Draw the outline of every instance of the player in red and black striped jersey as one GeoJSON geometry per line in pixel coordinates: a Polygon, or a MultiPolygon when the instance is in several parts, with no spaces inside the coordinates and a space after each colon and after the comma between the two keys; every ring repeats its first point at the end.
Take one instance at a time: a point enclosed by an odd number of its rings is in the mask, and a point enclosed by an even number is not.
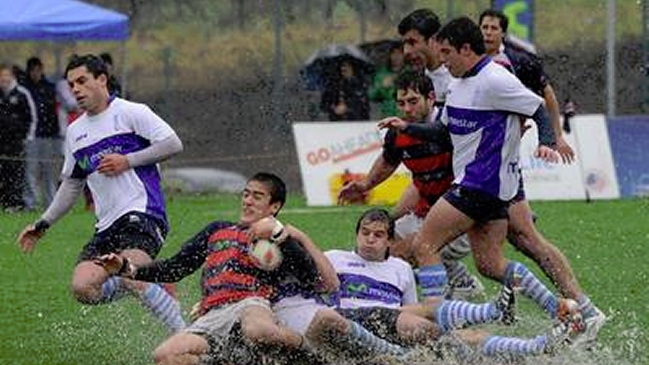
{"type": "MultiPolygon", "coordinates": [[[[214,346],[223,344],[235,328],[240,328],[240,333],[253,344],[265,345],[286,352],[302,349],[303,341],[301,336],[277,324],[269,303],[277,293],[277,284],[287,275],[293,275],[304,285],[318,286],[327,290],[328,278],[321,276],[322,262],[326,262],[326,256],[314,254],[304,241],[303,233],[290,226],[284,228],[274,219],[284,204],[286,197],[286,188],[281,179],[273,174],[258,173],[248,181],[242,195],[241,215],[238,223],[219,221],[211,223],[183,245],[180,251],[168,259],[157,260],[147,265],[136,267],[117,254],[110,254],[98,258],[96,263],[101,265],[110,273],[153,282],[177,282],[203,266],[201,285],[202,289],[201,316],[184,330],[171,336],[154,351],[155,364],[197,364],[201,357],[214,352],[214,346]],[[272,271],[266,271],[259,268],[250,254],[254,238],[273,239],[284,255],[280,267],[272,271]]],[[[337,283],[334,272],[333,279],[337,283]]]]}
{"type": "MultiPolygon", "coordinates": [[[[451,143],[450,136],[444,125],[435,119],[434,107],[435,95],[431,80],[422,73],[415,71],[406,71],[401,73],[395,82],[397,105],[402,114],[402,118],[393,117],[382,120],[378,126],[388,129],[384,140],[383,153],[376,160],[364,180],[352,182],[344,186],[338,198],[343,202],[354,199],[356,195],[365,193],[389,177],[402,162],[411,171],[413,182],[413,206],[408,209],[397,210],[395,232],[398,240],[391,246],[391,254],[410,261],[414,261],[411,244],[414,236],[421,226],[428,211],[438,198],[450,188],[453,177],[451,158],[453,148],[451,143]]],[[[452,257],[445,261],[452,283],[463,281],[472,284],[460,286],[467,289],[460,298],[479,294],[484,290],[478,279],[467,273],[466,266],[452,257]]],[[[467,252],[469,245],[465,236],[461,236],[450,247],[466,247],[467,252]]]]}

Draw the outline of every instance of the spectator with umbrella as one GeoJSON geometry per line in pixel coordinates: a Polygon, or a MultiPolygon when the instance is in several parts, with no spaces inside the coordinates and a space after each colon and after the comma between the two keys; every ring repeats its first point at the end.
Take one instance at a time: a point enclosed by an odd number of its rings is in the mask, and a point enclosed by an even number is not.
{"type": "Polygon", "coordinates": [[[355,46],[333,45],[315,52],[308,60],[301,73],[310,88],[322,90],[320,109],[327,114],[330,121],[347,120],[370,120],[370,110],[368,94],[369,80],[373,72],[372,63],[366,55],[355,46]]]}

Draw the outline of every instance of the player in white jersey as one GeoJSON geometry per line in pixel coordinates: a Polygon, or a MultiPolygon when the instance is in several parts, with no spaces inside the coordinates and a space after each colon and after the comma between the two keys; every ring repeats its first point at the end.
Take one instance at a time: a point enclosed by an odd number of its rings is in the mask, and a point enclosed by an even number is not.
{"type": "MultiPolygon", "coordinates": [[[[423,70],[433,83],[434,89],[434,104],[440,111],[445,102],[448,85],[452,77],[440,57],[434,35],[438,32],[441,26],[439,18],[432,10],[423,8],[414,11],[402,19],[398,26],[398,32],[403,39],[405,60],[416,69],[423,70]]],[[[466,266],[459,260],[469,254],[470,250],[466,237],[460,237],[442,250],[443,261],[448,273],[449,283],[446,294],[454,298],[464,299],[482,296],[485,288],[476,276],[468,274],[466,266]]],[[[420,229],[423,219],[412,213],[420,197],[415,188],[411,186],[402,196],[399,202],[394,209],[395,218],[404,218],[397,220],[397,234],[400,240],[395,245],[395,252],[407,251],[412,241],[414,234],[420,229]]]]}
{"type": "Polygon", "coordinates": [[[130,280],[116,276],[109,276],[103,268],[93,263],[94,258],[113,252],[120,252],[132,261],[141,265],[151,261],[160,251],[168,226],[157,163],[181,151],[182,143],[171,127],[145,105],[109,96],[107,85],[108,76],[105,64],[95,55],[73,56],[64,72],[78,104],[85,112],[67,131],[65,143],[65,158],[62,174],[62,182],[52,203],[36,223],[28,225],[17,238],[24,252],[31,251],[47,229],[66,214],[74,205],[86,181],[92,193],[96,208],[96,232],[79,254],[71,285],[75,299],[84,304],[100,304],[118,299],[125,293],[131,293],[140,299],[143,305],[171,331],[177,331],[185,326],[178,302],[159,285],[130,280]]]}
{"type": "MultiPolygon", "coordinates": [[[[508,210],[510,222],[508,236],[510,242],[538,264],[557,287],[562,295],[576,300],[580,305],[587,328],[586,335],[582,337],[580,342],[590,345],[596,338],[599,330],[606,320],[605,315],[595,307],[580,287],[568,260],[558,248],[550,242],[536,229],[531,208],[525,197],[523,187],[521,183],[520,191],[512,201],[508,210]]],[[[499,11],[487,9],[480,16],[480,26],[485,41],[486,51],[495,61],[505,65],[531,90],[543,97],[550,113],[552,124],[557,140],[556,148],[565,163],[570,163],[574,158],[574,153],[563,137],[560,122],[559,107],[552,87],[546,79],[540,60],[535,59],[535,55],[529,54],[521,50],[516,50],[511,47],[505,47],[503,40],[508,28],[508,20],[506,15],[499,11]]]]}
{"type": "MultiPolygon", "coordinates": [[[[432,306],[417,304],[414,277],[409,264],[399,259],[389,256],[389,247],[394,237],[394,222],[387,211],[382,209],[370,209],[362,214],[357,223],[356,247],[354,251],[331,250],[325,253],[336,270],[341,283],[339,291],[333,300],[338,304],[337,312],[358,323],[380,337],[399,345],[427,344],[450,331],[470,325],[504,320],[506,311],[509,320],[513,315],[512,311],[513,298],[511,290],[504,290],[497,302],[478,305],[459,301],[442,300],[432,306]]],[[[340,344],[335,335],[346,337],[338,327],[349,323],[342,320],[323,304],[318,304],[306,290],[302,294],[285,299],[276,305],[275,310],[288,327],[305,334],[311,341],[325,340],[340,344]]],[[[475,346],[479,354],[488,356],[503,355],[529,355],[552,351],[564,340],[572,335],[571,327],[564,326],[558,328],[551,334],[539,336],[533,339],[523,339],[494,336],[488,333],[465,331],[458,333],[460,338],[475,346]]]]}
{"type": "MultiPolygon", "coordinates": [[[[420,268],[419,279],[425,297],[439,297],[447,280],[439,253],[440,249],[458,235],[468,232],[477,268],[482,274],[508,285],[520,287],[522,293],[535,301],[549,313],[555,313],[559,300],[523,265],[504,258],[502,246],[507,230],[507,205],[517,192],[519,179],[518,158],[521,131],[519,117],[538,114],[547,119],[547,114],[540,98],[523,86],[517,78],[485,55],[484,43],[478,26],[467,17],[452,20],[437,34],[441,54],[451,74],[458,78],[451,82],[442,121],[448,125],[454,147],[453,164],[455,179],[453,186],[429,211],[422,229],[415,238],[415,247],[420,268]]],[[[540,145],[536,153],[545,160],[555,162],[558,158],[553,150],[547,146],[540,145]]]]}

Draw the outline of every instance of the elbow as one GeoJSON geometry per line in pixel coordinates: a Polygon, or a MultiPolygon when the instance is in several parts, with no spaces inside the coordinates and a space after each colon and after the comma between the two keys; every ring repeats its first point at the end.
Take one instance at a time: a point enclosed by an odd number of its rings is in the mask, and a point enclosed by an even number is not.
{"type": "Polygon", "coordinates": [[[173,154],[175,155],[178,154],[182,152],[184,148],[183,144],[179,137],[176,134],[175,136],[174,150],[173,154]]]}

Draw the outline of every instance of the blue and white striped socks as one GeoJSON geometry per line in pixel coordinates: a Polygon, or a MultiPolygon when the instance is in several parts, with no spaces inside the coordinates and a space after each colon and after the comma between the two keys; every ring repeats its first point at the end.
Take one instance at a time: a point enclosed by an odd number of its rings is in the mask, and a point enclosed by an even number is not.
{"type": "Polygon", "coordinates": [[[123,279],[118,276],[110,276],[102,285],[102,290],[103,294],[101,300],[102,303],[108,303],[119,299],[125,296],[128,292],[123,285],[123,279]]]}
{"type": "Polygon", "coordinates": [[[150,283],[140,298],[143,305],[159,320],[171,331],[175,332],[182,329],[186,326],[181,314],[181,309],[178,302],[159,285],[150,283]]]}
{"type": "Polygon", "coordinates": [[[476,304],[460,301],[444,300],[435,310],[435,323],[439,325],[442,330],[446,332],[472,325],[494,322],[500,319],[501,313],[493,303],[476,304]]]}
{"type": "Polygon", "coordinates": [[[435,264],[437,265],[424,266],[420,267],[418,273],[418,280],[421,290],[421,294],[425,297],[441,297],[447,284],[448,279],[446,270],[443,264],[435,264]]]}
{"type": "Polygon", "coordinates": [[[552,319],[556,318],[558,307],[558,298],[531,272],[522,264],[517,262],[511,261],[507,267],[504,278],[504,284],[519,289],[521,293],[534,301],[545,311],[549,314],[552,319]]]}
{"type": "Polygon", "coordinates": [[[407,350],[403,347],[389,342],[373,334],[356,322],[352,321],[349,321],[351,329],[349,335],[350,340],[356,343],[361,347],[377,355],[390,355],[401,356],[406,354],[407,350]]]}
{"type": "Polygon", "coordinates": [[[584,294],[582,294],[577,297],[577,301],[579,305],[579,310],[582,314],[584,319],[585,318],[589,318],[598,314],[596,309],[594,305],[589,298],[584,294]]]}
{"type": "Polygon", "coordinates": [[[510,355],[537,355],[543,353],[545,349],[547,338],[544,334],[531,339],[524,339],[508,337],[494,336],[490,336],[485,342],[481,351],[487,356],[510,355]]]}

